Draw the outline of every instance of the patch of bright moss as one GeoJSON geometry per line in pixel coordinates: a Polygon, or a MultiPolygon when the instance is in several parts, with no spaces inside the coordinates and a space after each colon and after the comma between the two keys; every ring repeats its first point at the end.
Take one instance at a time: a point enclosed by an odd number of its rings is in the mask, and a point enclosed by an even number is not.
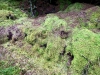
{"type": "Polygon", "coordinates": [[[35,29],[34,28],[32,29],[25,29],[27,30],[26,33],[27,33],[27,37],[25,39],[27,42],[33,45],[34,44],[38,41],[38,39],[45,36],[45,35],[47,35],[42,33],[43,29],[42,30],[40,26],[39,28],[35,29]]]}
{"type": "Polygon", "coordinates": [[[50,73],[47,74],[53,74],[53,73],[57,75],[61,73],[58,72],[61,72],[62,69],[62,73],[60,74],[65,75],[66,73],[66,68],[67,70],[66,63],[67,59],[66,56],[62,56],[59,54],[63,51],[65,44],[65,40],[63,40],[59,37],[48,37],[47,42],[46,40],[47,44],[47,47],[43,49],[40,49],[42,48],[38,46],[38,48],[37,48],[35,53],[33,54],[36,56],[32,56],[36,58],[37,58],[35,62],[39,67],[40,65],[40,68],[46,69],[46,70],[50,72],[50,73]]]}
{"type": "Polygon", "coordinates": [[[19,75],[20,73],[20,68],[16,66],[11,66],[11,65],[6,63],[6,61],[0,61],[0,75],[19,75]]]}
{"type": "Polygon", "coordinates": [[[99,22],[100,21],[100,7],[96,6],[89,9],[88,9],[85,11],[86,12],[86,18],[78,18],[79,22],[80,22],[80,25],[81,27],[84,27],[89,29],[99,29],[100,28],[100,22],[99,22]],[[94,10],[96,10],[94,11],[94,10]],[[87,19],[86,19],[87,18],[87,19]],[[85,21],[84,21],[85,20],[85,21]]]}
{"type": "Polygon", "coordinates": [[[64,28],[64,30],[66,30],[67,24],[65,20],[61,19],[58,17],[54,15],[48,15],[44,23],[42,24],[44,28],[48,31],[53,31],[57,29],[64,28]]]}
{"type": "MultiPolygon", "coordinates": [[[[98,71],[94,70],[92,70],[92,66],[96,66],[94,65],[95,63],[93,62],[97,62],[99,61],[97,61],[99,57],[100,59],[100,35],[96,34],[91,31],[90,31],[87,29],[80,29],[82,30],[77,29],[73,31],[73,35],[71,40],[72,40],[71,44],[69,46],[68,44],[67,50],[71,52],[74,56],[74,58],[72,62],[72,64],[70,68],[72,69],[73,75],[77,75],[85,73],[83,74],[85,74],[89,72],[90,74],[91,75],[95,75],[95,72],[97,72],[96,74],[98,75],[99,73],[98,71]],[[91,70],[93,71],[90,71],[91,70]]],[[[98,62],[100,63],[100,61],[98,62]]],[[[99,65],[98,63],[97,65],[99,65]]]]}
{"type": "Polygon", "coordinates": [[[81,10],[82,8],[82,4],[80,3],[74,3],[76,4],[72,4],[67,7],[64,11],[64,12],[77,11],[81,10]]]}
{"type": "Polygon", "coordinates": [[[4,21],[2,20],[7,20],[6,16],[10,13],[12,14],[12,11],[4,10],[0,10],[0,22],[4,21]]]}
{"type": "MultiPolygon", "coordinates": [[[[100,28],[100,24],[99,20],[100,16],[100,11],[96,11],[98,12],[93,12],[90,17],[90,22],[92,23],[91,27],[94,26],[96,27],[94,28],[100,28]]],[[[100,10],[99,8],[98,10],[100,10]]]]}
{"type": "Polygon", "coordinates": [[[5,0],[0,0],[0,26],[8,26],[14,24],[14,20],[7,19],[6,16],[10,14],[9,13],[13,15],[18,19],[23,17],[27,17],[27,14],[21,11],[18,4],[19,4],[19,1],[5,0]]]}

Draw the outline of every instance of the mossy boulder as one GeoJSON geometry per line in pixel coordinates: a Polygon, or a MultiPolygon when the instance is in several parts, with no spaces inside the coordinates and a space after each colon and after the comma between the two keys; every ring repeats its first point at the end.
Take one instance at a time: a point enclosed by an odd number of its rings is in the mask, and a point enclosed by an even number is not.
{"type": "Polygon", "coordinates": [[[63,11],[65,12],[76,11],[80,11],[83,7],[84,6],[80,3],[75,3],[70,5],[63,11]]]}
{"type": "Polygon", "coordinates": [[[47,17],[44,22],[43,24],[42,22],[42,25],[46,30],[50,32],[54,31],[59,30],[62,28],[64,30],[68,29],[67,28],[67,24],[65,20],[63,19],[61,19],[57,16],[53,14],[49,15],[47,15],[47,17]]]}
{"type": "Polygon", "coordinates": [[[100,35],[92,32],[93,31],[91,31],[87,29],[75,29],[73,32],[72,39],[70,40],[72,40],[71,44],[68,45],[67,50],[67,51],[72,53],[74,56],[74,60],[73,58],[72,63],[70,67],[71,69],[73,74],[72,75],[86,74],[91,75],[98,75],[99,73],[99,71],[95,69],[95,70],[92,69],[97,67],[98,68],[100,67],[99,63],[100,63],[99,57],[100,59],[100,40],[99,42],[100,38],[100,35]],[[98,67],[96,66],[99,65],[98,67]]]}

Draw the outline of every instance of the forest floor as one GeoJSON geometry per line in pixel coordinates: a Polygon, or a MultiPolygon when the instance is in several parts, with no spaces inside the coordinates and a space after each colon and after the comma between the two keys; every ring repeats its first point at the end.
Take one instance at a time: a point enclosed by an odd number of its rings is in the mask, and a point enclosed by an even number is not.
{"type": "MultiPolygon", "coordinates": [[[[5,17],[8,15],[8,11],[7,14],[2,16],[1,9],[0,12],[0,75],[82,75],[99,75],[100,73],[100,7],[89,4],[83,3],[78,3],[72,4],[68,6],[66,5],[62,11],[60,11],[59,4],[57,5],[46,4],[42,1],[36,6],[40,8],[38,8],[39,16],[35,18],[30,18],[25,15],[27,14],[21,13],[21,16],[19,16],[18,11],[20,10],[15,11],[18,12],[16,13],[19,17],[14,20],[10,20],[5,17]]],[[[26,12],[25,10],[21,12],[26,12]]],[[[28,10],[25,6],[26,10],[28,10]]]]}

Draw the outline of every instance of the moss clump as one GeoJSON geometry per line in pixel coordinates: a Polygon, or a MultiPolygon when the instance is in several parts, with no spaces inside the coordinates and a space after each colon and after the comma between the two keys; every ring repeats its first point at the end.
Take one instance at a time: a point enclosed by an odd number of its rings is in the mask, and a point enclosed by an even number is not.
{"type": "Polygon", "coordinates": [[[80,29],[82,30],[77,29],[73,31],[73,35],[71,40],[72,40],[71,44],[67,47],[67,50],[71,52],[74,56],[74,61],[73,59],[72,64],[70,68],[72,69],[73,75],[86,74],[90,73],[90,75],[95,75],[95,71],[97,75],[99,74],[99,72],[95,70],[94,71],[92,67],[93,65],[96,69],[95,65],[99,65],[100,61],[98,61],[98,58],[100,58],[100,40],[99,42],[100,38],[100,35],[98,34],[92,33],[94,32],[87,30],[89,29],[80,29]],[[97,62],[98,62],[98,64],[94,63],[97,62]]]}
{"type": "Polygon", "coordinates": [[[88,28],[94,27],[95,28],[100,28],[100,21],[99,23],[100,13],[100,9],[98,9],[99,11],[93,12],[90,17],[91,27],[88,28]]]}
{"type": "Polygon", "coordinates": [[[8,13],[13,14],[13,12],[8,10],[0,10],[0,26],[6,26],[14,24],[15,23],[11,20],[9,18],[8,20],[6,16],[10,14],[8,13]]]}
{"type": "Polygon", "coordinates": [[[22,28],[22,30],[25,34],[26,33],[27,36],[25,38],[25,42],[26,40],[29,44],[34,45],[35,43],[42,44],[45,39],[47,38],[49,33],[42,27],[41,26],[37,28],[38,27],[34,27],[32,28],[31,24],[26,27],[28,28],[22,28]]]}
{"type": "Polygon", "coordinates": [[[65,20],[61,19],[58,17],[54,15],[48,15],[44,23],[42,24],[44,28],[48,31],[54,31],[58,29],[63,28],[65,30],[66,30],[67,24],[65,20]]]}
{"type": "Polygon", "coordinates": [[[6,26],[11,25],[16,23],[12,20],[6,18],[8,17],[5,17],[9,15],[9,14],[13,15],[15,19],[22,18],[23,17],[27,17],[27,14],[26,14],[20,10],[18,3],[19,5],[19,1],[15,1],[15,0],[14,1],[10,0],[0,0],[0,26],[6,26]]]}
{"type": "Polygon", "coordinates": [[[4,10],[0,10],[0,22],[1,22],[8,19],[6,17],[10,12],[12,15],[12,11],[4,10]]]}
{"type": "Polygon", "coordinates": [[[0,75],[19,75],[20,73],[20,68],[19,68],[16,66],[12,66],[5,61],[0,61],[0,75]]]}
{"type": "Polygon", "coordinates": [[[19,74],[20,71],[18,67],[16,67],[10,66],[12,67],[5,68],[0,70],[0,74],[3,75],[19,75],[20,73],[19,74]]]}
{"type": "Polygon", "coordinates": [[[35,62],[39,67],[44,69],[48,71],[48,74],[51,74],[49,75],[54,74],[58,75],[59,74],[66,75],[66,68],[67,70],[66,64],[67,60],[66,55],[64,56],[65,55],[60,55],[60,54],[64,49],[65,44],[65,40],[63,40],[59,37],[53,37],[55,36],[50,37],[50,35],[45,43],[48,45],[44,47],[46,48],[42,48],[42,46],[39,46],[39,44],[35,46],[34,44],[34,46],[39,48],[33,48],[35,49],[34,56],[33,57],[37,60],[35,62]],[[61,71],[63,72],[61,73],[60,74],[61,71]],[[63,71],[61,70],[63,69],[63,71]]]}
{"type": "Polygon", "coordinates": [[[12,0],[14,1],[10,0],[5,0],[7,1],[3,0],[0,0],[0,10],[5,10],[12,11],[17,18],[28,16],[26,14],[22,12],[19,8],[19,2],[21,1],[12,0]]]}
{"type": "Polygon", "coordinates": [[[89,9],[86,10],[84,16],[87,16],[84,18],[80,17],[82,18],[79,17],[78,19],[80,23],[80,26],[83,27],[90,29],[99,29],[100,27],[100,21],[99,23],[100,19],[100,7],[96,6],[94,7],[93,7],[89,9]]]}
{"type": "Polygon", "coordinates": [[[82,8],[82,4],[80,3],[74,3],[76,4],[72,4],[67,7],[64,11],[65,12],[76,11],[80,11],[82,8]]]}

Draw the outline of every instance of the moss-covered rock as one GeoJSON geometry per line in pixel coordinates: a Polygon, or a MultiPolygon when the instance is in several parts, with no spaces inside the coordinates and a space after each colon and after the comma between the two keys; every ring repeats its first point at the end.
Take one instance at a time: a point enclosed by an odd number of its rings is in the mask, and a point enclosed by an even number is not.
{"type": "Polygon", "coordinates": [[[82,8],[82,4],[80,3],[75,3],[70,5],[63,11],[65,12],[76,11],[80,11],[82,8]]]}
{"type": "Polygon", "coordinates": [[[59,30],[61,28],[64,30],[66,30],[67,26],[67,24],[65,20],[61,19],[58,17],[52,14],[50,15],[48,15],[46,19],[43,24],[42,24],[44,28],[48,31],[52,31],[59,30]]]}
{"type": "Polygon", "coordinates": [[[77,29],[73,31],[72,39],[70,40],[72,40],[71,44],[68,45],[67,50],[67,51],[71,52],[74,56],[74,58],[72,62],[71,67],[70,67],[72,70],[73,75],[86,74],[93,75],[97,74],[97,75],[100,73],[97,71],[92,69],[94,68],[92,67],[93,65],[95,69],[95,66],[99,65],[100,61],[99,59],[100,57],[100,40],[99,42],[100,38],[100,35],[98,34],[93,33],[93,32],[88,30],[88,29],[77,29]]]}

